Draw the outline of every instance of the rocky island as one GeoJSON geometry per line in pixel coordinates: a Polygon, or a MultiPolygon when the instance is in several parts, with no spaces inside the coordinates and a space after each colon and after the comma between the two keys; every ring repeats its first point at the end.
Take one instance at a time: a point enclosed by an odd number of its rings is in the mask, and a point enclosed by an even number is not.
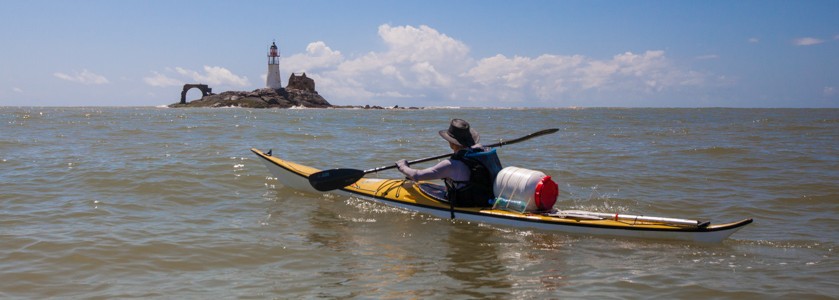
{"type": "Polygon", "coordinates": [[[176,108],[183,107],[231,107],[254,108],[287,108],[296,107],[319,108],[327,108],[334,107],[315,90],[315,83],[313,79],[308,78],[304,72],[300,77],[292,73],[289,79],[288,84],[285,88],[276,89],[270,88],[264,88],[251,91],[228,91],[217,94],[207,92],[201,99],[188,102],[184,101],[180,103],[171,104],[170,107],[176,108]]]}
{"type": "MultiPolygon", "coordinates": [[[[290,108],[294,107],[317,108],[335,108],[386,109],[379,106],[333,106],[315,90],[315,82],[304,73],[298,76],[292,72],[287,85],[284,89],[281,84],[279,64],[280,57],[279,49],[273,41],[267,52],[268,64],[268,72],[266,78],[266,88],[249,91],[227,91],[220,94],[212,94],[212,88],[205,84],[185,84],[182,91],[180,103],[168,105],[173,108],[194,107],[230,107],[253,108],[290,108]],[[202,98],[187,103],[186,98],[187,92],[194,88],[200,89],[202,98]]],[[[397,105],[393,109],[401,109],[397,105]]],[[[419,109],[414,106],[409,109],[419,109]]]]}

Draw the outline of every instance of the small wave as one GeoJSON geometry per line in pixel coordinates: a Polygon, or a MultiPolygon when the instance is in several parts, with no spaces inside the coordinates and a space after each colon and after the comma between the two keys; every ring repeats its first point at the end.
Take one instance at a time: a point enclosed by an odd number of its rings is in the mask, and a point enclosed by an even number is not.
{"type": "Polygon", "coordinates": [[[830,251],[829,249],[832,249],[832,245],[828,243],[826,244],[821,242],[809,240],[803,240],[791,239],[789,240],[779,240],[775,241],[771,240],[738,240],[739,243],[747,245],[763,246],[766,247],[780,249],[815,249],[819,250],[830,251]]]}
{"type": "Polygon", "coordinates": [[[724,147],[712,146],[714,147],[697,148],[686,150],[679,151],[680,153],[687,154],[696,154],[719,155],[745,154],[750,152],[748,149],[736,147],[724,147]]]}
{"type": "MultiPolygon", "coordinates": [[[[772,205],[776,205],[780,207],[788,207],[791,203],[795,203],[795,205],[804,208],[812,209],[821,205],[826,206],[820,209],[832,208],[831,209],[839,208],[835,200],[839,198],[839,194],[826,194],[822,195],[803,195],[796,197],[780,197],[767,200],[766,204],[772,205]]],[[[813,186],[812,189],[825,188],[828,186],[813,186]]]]}
{"type": "Polygon", "coordinates": [[[453,106],[429,106],[428,109],[460,109],[463,107],[453,106]]]}
{"type": "Polygon", "coordinates": [[[804,125],[788,125],[781,128],[785,131],[797,132],[802,131],[814,131],[826,129],[828,129],[822,126],[804,125]]]}

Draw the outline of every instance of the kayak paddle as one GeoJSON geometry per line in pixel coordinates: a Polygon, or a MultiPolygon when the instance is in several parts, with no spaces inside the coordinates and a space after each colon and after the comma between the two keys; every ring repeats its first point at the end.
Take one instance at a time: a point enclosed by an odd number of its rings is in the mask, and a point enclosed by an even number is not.
{"type": "MultiPolygon", "coordinates": [[[[309,175],[308,179],[310,184],[318,191],[328,191],[345,187],[354,183],[363,177],[365,174],[377,172],[398,167],[394,164],[392,165],[379,167],[373,169],[363,170],[344,168],[339,168],[321,171],[309,175]]],[[[518,143],[536,137],[557,132],[559,128],[551,128],[532,133],[528,135],[515,139],[484,146],[484,147],[491,148],[518,143]]],[[[451,153],[415,160],[406,162],[409,165],[448,157],[453,154],[451,153]]]]}

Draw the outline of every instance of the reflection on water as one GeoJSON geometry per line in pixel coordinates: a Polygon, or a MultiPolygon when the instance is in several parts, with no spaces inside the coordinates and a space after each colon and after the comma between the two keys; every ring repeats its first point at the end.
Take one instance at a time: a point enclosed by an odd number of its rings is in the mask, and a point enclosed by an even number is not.
{"type": "Polygon", "coordinates": [[[456,280],[456,284],[449,287],[450,294],[476,298],[498,297],[507,294],[507,289],[514,284],[506,280],[509,276],[509,271],[504,263],[507,259],[502,260],[496,243],[493,239],[491,231],[482,229],[471,224],[465,224],[459,223],[454,225],[445,238],[446,254],[446,260],[445,269],[441,272],[452,279],[456,280]]]}

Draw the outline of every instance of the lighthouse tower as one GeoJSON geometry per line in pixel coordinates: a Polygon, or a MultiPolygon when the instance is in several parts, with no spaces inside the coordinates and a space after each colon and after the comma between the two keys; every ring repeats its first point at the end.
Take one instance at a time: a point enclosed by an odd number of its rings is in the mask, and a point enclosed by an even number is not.
{"type": "Polygon", "coordinates": [[[267,57],[268,57],[268,71],[266,83],[266,87],[271,88],[277,90],[282,88],[281,80],[280,76],[279,65],[280,54],[277,47],[273,41],[269,49],[267,57]]]}

